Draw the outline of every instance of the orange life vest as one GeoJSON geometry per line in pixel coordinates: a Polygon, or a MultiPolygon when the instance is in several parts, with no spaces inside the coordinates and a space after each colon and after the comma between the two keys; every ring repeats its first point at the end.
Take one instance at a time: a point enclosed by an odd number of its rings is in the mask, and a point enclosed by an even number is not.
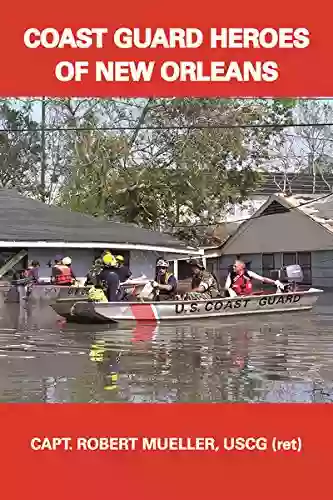
{"type": "Polygon", "coordinates": [[[246,271],[244,272],[239,274],[235,272],[231,273],[232,288],[236,293],[238,295],[251,295],[253,290],[251,278],[247,273],[246,271]]]}
{"type": "Polygon", "coordinates": [[[73,281],[73,277],[71,268],[67,266],[63,265],[59,265],[55,267],[61,272],[55,276],[55,284],[58,285],[68,284],[72,284],[73,281]]]}

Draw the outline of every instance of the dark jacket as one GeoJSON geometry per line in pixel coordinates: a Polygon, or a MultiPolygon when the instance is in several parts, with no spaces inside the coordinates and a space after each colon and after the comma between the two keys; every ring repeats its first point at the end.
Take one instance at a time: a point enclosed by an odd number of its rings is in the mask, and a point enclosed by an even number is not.
{"type": "Polygon", "coordinates": [[[118,300],[118,293],[120,282],[119,277],[116,271],[116,269],[112,268],[104,267],[100,274],[97,277],[97,285],[105,288],[107,297],[109,302],[114,302],[118,300]]]}
{"type": "Polygon", "coordinates": [[[115,269],[116,273],[117,272],[120,282],[122,283],[126,281],[130,278],[132,274],[128,267],[125,265],[123,265],[118,268],[115,269]]]}

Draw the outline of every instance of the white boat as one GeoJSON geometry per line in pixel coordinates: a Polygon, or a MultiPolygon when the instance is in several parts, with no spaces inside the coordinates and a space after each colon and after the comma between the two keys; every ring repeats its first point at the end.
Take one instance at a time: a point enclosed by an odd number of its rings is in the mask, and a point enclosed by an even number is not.
{"type": "MultiPolygon", "coordinates": [[[[69,286],[58,286],[47,283],[42,283],[40,284],[16,285],[8,285],[0,287],[0,296],[3,295],[3,299],[2,302],[13,302],[17,303],[24,299],[34,302],[43,301],[49,302],[61,298],[87,298],[90,286],[75,285],[69,286]]],[[[128,280],[120,285],[128,294],[140,293],[147,283],[148,279],[144,275],[140,277],[128,280]]]]}
{"type": "Polygon", "coordinates": [[[312,309],[323,290],[312,288],[288,293],[280,293],[264,294],[230,298],[221,298],[209,300],[189,301],[180,300],[174,301],[128,302],[114,302],[104,303],[90,302],[84,299],[78,300],[74,298],[68,299],[59,299],[50,305],[57,314],[65,318],[70,322],[83,323],[153,322],[191,320],[210,318],[218,318],[228,316],[280,313],[285,312],[304,311],[312,309]]]}

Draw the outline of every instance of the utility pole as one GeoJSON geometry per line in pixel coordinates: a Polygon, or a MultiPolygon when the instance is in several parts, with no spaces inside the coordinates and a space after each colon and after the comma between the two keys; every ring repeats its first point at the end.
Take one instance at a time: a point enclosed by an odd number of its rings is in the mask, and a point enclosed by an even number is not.
{"type": "Polygon", "coordinates": [[[46,118],[46,98],[42,96],[41,107],[42,105],[41,114],[41,168],[40,183],[41,199],[45,204],[46,200],[46,140],[45,136],[46,118]]]}

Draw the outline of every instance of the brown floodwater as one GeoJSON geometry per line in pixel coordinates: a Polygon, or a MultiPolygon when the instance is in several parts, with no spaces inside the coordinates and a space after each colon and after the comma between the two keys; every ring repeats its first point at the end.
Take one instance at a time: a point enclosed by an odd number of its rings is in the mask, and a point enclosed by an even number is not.
{"type": "Polygon", "coordinates": [[[207,402],[333,402],[333,293],[325,293],[311,312],[222,319],[172,324],[117,327],[70,325],[63,322],[49,307],[31,308],[12,304],[0,310],[0,402],[207,402]]]}

